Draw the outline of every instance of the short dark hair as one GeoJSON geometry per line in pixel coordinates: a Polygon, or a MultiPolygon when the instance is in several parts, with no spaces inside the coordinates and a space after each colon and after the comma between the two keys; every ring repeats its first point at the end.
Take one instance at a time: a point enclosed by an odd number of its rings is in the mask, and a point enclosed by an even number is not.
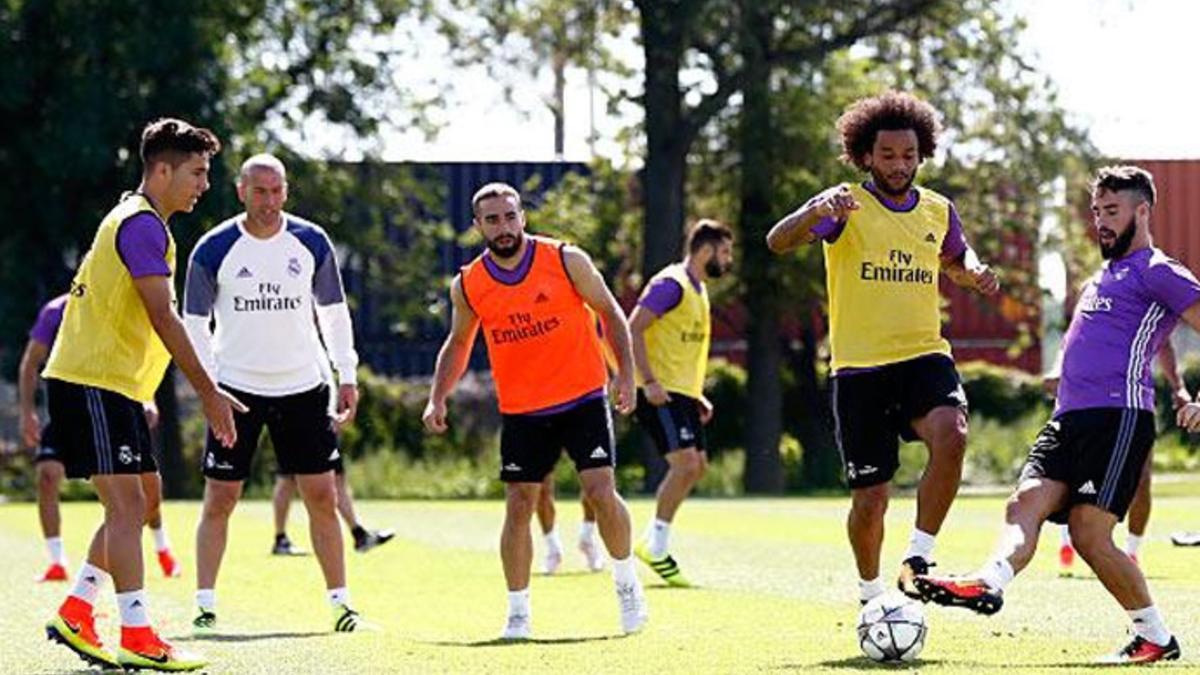
{"type": "Polygon", "coordinates": [[[144,170],[148,170],[153,163],[166,162],[175,167],[187,160],[191,154],[204,154],[210,157],[218,153],[222,144],[211,130],[194,126],[187,122],[176,118],[161,118],[148,123],[142,132],[139,152],[143,163],[144,170]]]}
{"type": "Polygon", "coordinates": [[[687,249],[690,254],[694,254],[707,244],[719,245],[723,241],[733,241],[733,234],[729,227],[718,221],[706,218],[698,221],[690,231],[687,238],[687,249]]]}
{"type": "Polygon", "coordinates": [[[471,204],[473,214],[477,215],[478,206],[483,200],[496,197],[507,196],[512,196],[516,198],[519,206],[521,205],[521,198],[519,192],[509,184],[501,182],[494,182],[483,185],[473,195],[471,204]]]}
{"type": "Polygon", "coordinates": [[[1152,174],[1146,170],[1132,165],[1116,165],[1103,167],[1099,170],[1091,186],[1093,195],[1103,192],[1110,192],[1114,193],[1127,191],[1136,193],[1142,200],[1153,206],[1156,201],[1156,190],[1152,174]]]}
{"type": "Polygon", "coordinates": [[[922,162],[934,154],[941,129],[937,111],[928,103],[908,93],[893,91],[887,91],[882,94],[857,100],[838,118],[836,125],[842,140],[842,161],[849,163],[864,171],[868,170],[861,157],[872,151],[879,131],[913,130],[917,136],[919,157],[922,162]]]}

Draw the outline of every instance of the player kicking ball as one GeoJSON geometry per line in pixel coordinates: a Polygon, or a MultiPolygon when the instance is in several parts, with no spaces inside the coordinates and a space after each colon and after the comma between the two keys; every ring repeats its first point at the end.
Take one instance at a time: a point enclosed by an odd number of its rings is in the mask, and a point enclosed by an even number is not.
{"type": "MultiPolygon", "coordinates": [[[[1134,638],[1124,648],[1101,659],[1102,663],[1127,664],[1179,659],[1180,647],[1155,606],[1140,568],[1113,541],[1113,528],[1127,513],[1155,438],[1154,389],[1150,362],[1179,319],[1200,329],[1200,283],[1188,269],[1153,246],[1149,229],[1156,194],[1152,176],[1138,167],[1122,166],[1101,169],[1092,185],[1092,210],[1104,266],[1086,283],[1064,339],[1061,376],[1055,412],[1032,446],[1016,490],[1007,503],[1004,528],[996,554],[973,574],[962,577],[916,576],[915,583],[924,600],[990,615],[1002,609],[1004,589],[1033,558],[1042,524],[1047,520],[1068,524],[1073,546],[1131,618],[1134,638]]],[[[1189,402],[1180,407],[1176,422],[1189,431],[1200,430],[1200,404],[1189,402]]]]}

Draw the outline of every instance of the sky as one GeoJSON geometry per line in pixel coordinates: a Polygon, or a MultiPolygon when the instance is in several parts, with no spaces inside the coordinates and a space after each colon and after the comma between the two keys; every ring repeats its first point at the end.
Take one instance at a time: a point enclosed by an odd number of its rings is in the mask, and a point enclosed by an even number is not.
{"type": "MultiPolygon", "coordinates": [[[[1100,152],[1118,159],[1200,158],[1200,135],[1192,131],[1200,104],[1200,89],[1194,82],[1196,27],[1200,25],[1200,2],[1191,0],[1003,0],[1002,8],[1024,15],[1029,23],[1020,49],[1044,72],[1051,76],[1059,92],[1060,102],[1078,124],[1087,127],[1100,152]]],[[[429,140],[413,133],[387,132],[382,141],[385,160],[554,160],[552,117],[539,99],[551,89],[549,79],[523,81],[513,102],[505,101],[500,88],[481,68],[454,70],[455,92],[439,116],[444,126],[436,138],[429,140]]],[[[611,157],[621,156],[621,148],[613,139],[622,126],[638,119],[637,107],[629,105],[620,116],[608,115],[602,95],[589,100],[586,73],[571,70],[568,74],[565,159],[585,161],[592,155],[587,138],[593,119],[599,134],[598,153],[611,157]]],[[[641,56],[634,47],[624,50],[635,68],[641,56]]],[[[422,68],[419,75],[428,77],[431,72],[422,68]]]]}

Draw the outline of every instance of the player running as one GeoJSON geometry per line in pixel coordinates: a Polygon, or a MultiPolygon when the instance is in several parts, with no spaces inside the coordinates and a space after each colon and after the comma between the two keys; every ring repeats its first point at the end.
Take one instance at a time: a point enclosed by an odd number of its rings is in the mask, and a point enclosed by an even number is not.
{"type": "Polygon", "coordinates": [[[645,537],[634,549],[636,555],[669,585],[683,588],[691,585],[668,550],[670,526],[680,505],[703,475],[707,467],[704,427],[712,417],[714,408],[703,393],[711,333],[711,320],[706,281],[726,274],[733,265],[733,234],[725,225],[713,220],[701,219],[688,235],[687,254],[683,261],[666,266],[651,278],[629,318],[639,388],[636,416],[670,466],[657,491],[655,517],[647,526],[645,537]]]}
{"type": "Polygon", "coordinates": [[[898,587],[909,596],[918,596],[911,579],[930,568],[935,540],[959,487],[968,429],[967,403],[947,340],[941,336],[939,269],[955,284],[990,296],[999,290],[998,278],[969,247],[953,203],[937,192],[912,184],[921,163],[934,154],[939,128],[936,111],[927,103],[905,93],[889,92],[855,102],[837,121],[845,160],[870,176],[864,183],[837,185],[817,195],[773,226],[766,240],[773,253],[786,253],[801,244],[822,240],[829,298],[832,400],[836,439],[853,499],[846,527],[859,572],[860,600],[864,603],[887,590],[879,571],[889,484],[898,466],[898,436],[906,441],[922,440],[929,450],[929,461],[918,488],[916,522],[901,567],[898,587]]]}
{"type": "MultiPolygon", "coordinates": [[[[1107,663],[1143,663],[1180,658],[1180,648],[1153,602],[1143,572],[1113,543],[1112,530],[1128,509],[1155,439],[1154,396],[1151,360],[1180,318],[1200,329],[1200,284],[1188,269],[1153,246],[1149,227],[1156,193],[1151,174],[1132,165],[1101,168],[1092,186],[1092,211],[1102,257],[1108,262],[1086,283],[1064,338],[1061,377],[1055,411],[1034,443],[1006,509],[1004,529],[996,553],[976,573],[963,577],[918,576],[915,582],[926,600],[991,615],[1002,607],[1004,589],[1032,558],[1043,521],[1067,522],[1075,548],[1131,618],[1134,638],[1127,646],[1101,660],[1107,663]]],[[[1178,410],[1177,423],[1192,432],[1200,429],[1200,404],[1188,402],[1178,410]]]]}
{"type": "Polygon", "coordinates": [[[145,477],[157,470],[143,407],[153,397],[172,358],[199,395],[202,408],[219,442],[231,447],[237,438],[231,409],[245,407],[218,389],[201,364],[174,309],[175,243],[166,222],[177,212],[190,212],[207,188],[210,159],[221,147],[211,131],[169,117],[147,124],[141,136],[142,181],[135,193],[126,193],[102,221],[73,281],[59,331],[43,375],[47,382],[48,403],[67,477],[89,477],[104,507],[104,520],[95,535],[71,593],[46,627],[48,636],[97,666],[171,671],[196,670],[207,662],[164,641],[149,626],[140,535],[146,512],[145,477]],[[120,648],[115,656],[104,647],[95,630],[93,604],[110,574],[113,578],[121,620],[120,648]]]}
{"type": "Polygon", "coordinates": [[[338,520],[334,467],[340,456],[335,428],[354,419],[358,398],[352,326],[333,247],[323,228],[283,211],[288,196],[285,166],[271,154],[259,154],[244,161],[236,189],[246,211],[217,226],[199,241],[189,261],[184,302],[185,325],[207,370],[249,406],[249,411],[234,415],[238,431],[238,444],[226,448],[210,433],[201,463],[206,482],[202,515],[197,530],[197,613],[192,626],[200,634],[217,628],[215,585],[226,543],[229,517],[238,501],[264,426],[269,430],[281,472],[294,475],[308,511],[311,540],[324,577],[336,632],[361,630],[360,615],[352,609],[346,578],[342,534],[338,520]],[[329,414],[330,392],[317,361],[328,357],[338,374],[337,416],[329,414]],[[218,328],[214,336],[209,327],[213,318],[218,328]]]}
{"type": "Polygon", "coordinates": [[[478,330],[483,329],[502,415],[500,479],[506,483],[506,515],[501,538],[501,556],[508,588],[509,612],[501,639],[528,639],[531,634],[529,583],[533,553],[530,523],[543,482],[564,448],[576,465],[585,499],[594,507],[600,532],[611,558],[623,633],[640,631],[647,618],[646,604],[631,553],[630,515],[614,486],[615,446],[606,392],[608,375],[595,322],[597,315],[605,325],[618,360],[615,388],[617,410],[626,415],[634,408],[633,359],[625,316],[589,257],[579,248],[548,238],[525,235],[526,222],[519,193],[509,185],[494,183],[481,187],[472,198],[474,222],[488,249],[464,268],[452,283],[452,329],[441,349],[423,421],[429,431],[440,434],[446,430],[446,399],[465,370],[478,330]]]}

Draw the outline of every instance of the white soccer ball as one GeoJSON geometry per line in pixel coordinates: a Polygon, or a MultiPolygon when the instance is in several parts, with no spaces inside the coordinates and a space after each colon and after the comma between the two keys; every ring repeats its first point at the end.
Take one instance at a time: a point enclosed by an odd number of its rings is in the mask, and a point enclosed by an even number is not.
{"type": "Polygon", "coordinates": [[[927,630],[922,604],[894,591],[876,597],[863,607],[859,616],[857,630],[860,648],[866,656],[877,662],[908,662],[916,659],[922,650],[927,634],[927,630]]]}

